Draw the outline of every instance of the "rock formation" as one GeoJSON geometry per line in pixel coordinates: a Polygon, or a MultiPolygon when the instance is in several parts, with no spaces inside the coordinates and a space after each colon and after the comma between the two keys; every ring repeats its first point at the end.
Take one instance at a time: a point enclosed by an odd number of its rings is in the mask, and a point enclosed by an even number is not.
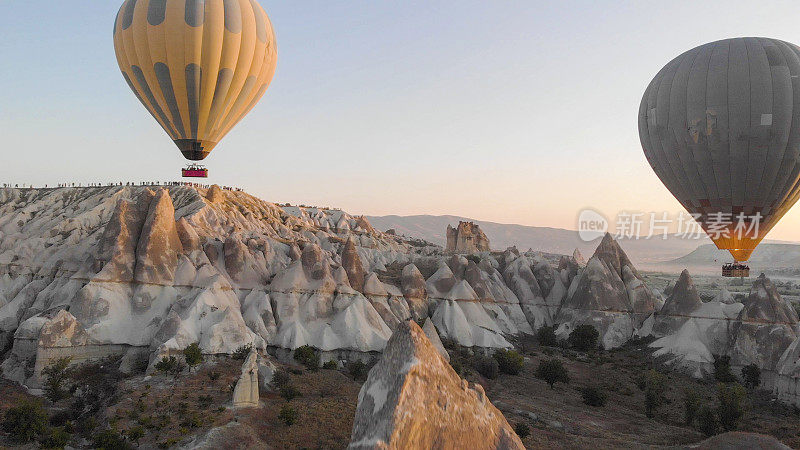
{"type": "Polygon", "coordinates": [[[446,233],[447,244],[445,249],[446,253],[476,253],[490,250],[489,241],[479,226],[472,222],[465,222],[461,221],[456,229],[448,225],[446,233]]]}
{"type": "MultiPolygon", "coordinates": [[[[731,296],[724,291],[713,300],[705,303],[700,302],[694,291],[688,272],[684,271],[666,304],[652,319],[652,334],[660,338],[650,345],[656,349],[654,356],[667,358],[667,362],[698,377],[711,373],[715,357],[719,355],[731,356],[731,365],[736,369],[754,363],[767,373],[777,372],[778,377],[764,376],[765,388],[775,387],[777,395],[792,399],[793,395],[794,377],[800,374],[794,366],[798,356],[790,356],[797,353],[798,321],[796,313],[780,296],[770,280],[762,274],[753,283],[748,299],[745,304],[733,302],[731,296]]],[[[646,335],[645,325],[639,334],[646,335]]]]}
{"type": "Polygon", "coordinates": [[[361,390],[349,449],[457,448],[486,449],[523,449],[523,445],[499,410],[492,405],[479,385],[471,385],[459,377],[437,351],[420,328],[410,320],[400,325],[390,340],[380,361],[370,372],[361,390]]]}
{"type": "Polygon", "coordinates": [[[578,325],[589,324],[596,327],[600,333],[601,344],[608,349],[618,347],[626,342],[632,337],[634,332],[655,309],[656,299],[624,252],[610,234],[606,234],[594,254],[585,267],[575,278],[570,286],[569,291],[559,310],[556,322],[562,324],[556,332],[564,338],[578,325]]]}
{"type": "Polygon", "coordinates": [[[358,291],[363,291],[366,273],[354,243],[352,239],[348,239],[343,248],[341,258],[342,262],[342,266],[346,271],[350,285],[354,289],[358,291]]]}
{"type": "Polygon", "coordinates": [[[683,270],[669,296],[662,307],[654,313],[654,322],[652,328],[652,334],[657,337],[661,337],[674,332],[684,323],[689,319],[694,311],[702,307],[702,302],[691,277],[688,270],[683,270]]]}
{"type": "Polygon", "coordinates": [[[241,374],[235,386],[233,393],[233,398],[232,403],[235,408],[256,407],[259,402],[259,381],[258,354],[253,348],[242,366],[241,374]]]}
{"type": "Polygon", "coordinates": [[[754,282],[747,300],[732,328],[733,343],[730,353],[732,365],[742,366],[754,363],[764,370],[774,370],[783,353],[798,336],[797,328],[798,316],[792,307],[783,300],[770,280],[762,273],[754,282]]]}

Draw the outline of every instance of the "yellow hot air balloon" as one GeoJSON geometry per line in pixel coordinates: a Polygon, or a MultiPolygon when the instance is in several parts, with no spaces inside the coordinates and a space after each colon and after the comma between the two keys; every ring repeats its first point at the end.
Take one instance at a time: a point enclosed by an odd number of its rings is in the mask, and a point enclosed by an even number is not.
{"type": "Polygon", "coordinates": [[[800,47],[777,39],[747,37],[721,40],[697,47],[676,57],[657,74],[643,95],[639,115],[639,133],[644,153],[656,174],[687,210],[694,215],[719,249],[729,250],[735,261],[723,269],[723,275],[745,274],[747,267],[739,262],[747,261],[758,244],[800,197],[800,82],[800,47]]]}
{"type": "Polygon", "coordinates": [[[118,64],[126,81],[134,93],[174,142],[188,160],[202,161],[229,131],[248,113],[263,96],[273,78],[277,61],[277,51],[273,29],[268,16],[256,0],[125,0],[117,14],[113,35],[118,64]]]}

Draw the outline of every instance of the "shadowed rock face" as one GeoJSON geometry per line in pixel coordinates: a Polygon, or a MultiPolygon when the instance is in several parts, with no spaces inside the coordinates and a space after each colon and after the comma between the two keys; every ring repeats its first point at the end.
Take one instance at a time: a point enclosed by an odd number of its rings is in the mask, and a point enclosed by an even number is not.
{"type": "Polygon", "coordinates": [[[689,319],[693,312],[702,307],[702,301],[698,294],[688,270],[684,270],[681,274],[672,292],[661,309],[654,314],[653,335],[660,337],[675,332],[689,319]]]}
{"type": "Polygon", "coordinates": [[[418,268],[413,264],[408,264],[403,268],[401,276],[401,287],[402,293],[408,304],[413,320],[419,320],[427,318],[429,314],[428,309],[426,283],[424,278],[418,268]]]}
{"type": "Polygon", "coordinates": [[[446,253],[474,253],[490,250],[489,240],[477,224],[470,222],[460,222],[456,229],[448,225],[446,233],[447,242],[446,249],[446,253]]]}
{"type": "Polygon", "coordinates": [[[749,297],[732,328],[733,343],[730,353],[732,365],[744,365],[755,363],[763,369],[774,370],[781,356],[797,337],[797,330],[798,318],[794,310],[783,300],[770,280],[763,273],[753,284],[749,297]]]}
{"type": "Polygon", "coordinates": [[[642,278],[627,256],[610,234],[606,234],[594,254],[585,267],[574,279],[558,314],[556,322],[564,324],[559,328],[559,334],[565,337],[578,325],[587,324],[595,326],[600,333],[601,343],[607,348],[615,348],[627,342],[634,332],[655,309],[656,297],[645,284],[642,278]]]}
{"type": "Polygon", "coordinates": [[[183,252],[182,244],[177,231],[174,206],[169,193],[166,189],[160,189],[151,203],[137,247],[136,258],[135,280],[140,283],[162,284],[171,283],[174,279],[178,255],[183,252]]]}
{"type": "Polygon", "coordinates": [[[350,285],[354,289],[358,291],[363,292],[366,273],[354,243],[352,239],[348,239],[343,248],[341,257],[342,259],[342,266],[346,271],[350,285]]]}
{"type": "Polygon", "coordinates": [[[655,314],[660,315],[687,315],[701,306],[702,302],[698,294],[688,270],[683,270],[671,294],[660,311],[655,314]]]}
{"type": "Polygon", "coordinates": [[[400,324],[390,340],[379,363],[372,369],[359,394],[359,400],[349,449],[465,448],[476,449],[523,449],[523,445],[499,410],[492,405],[479,385],[470,385],[459,377],[437,351],[421,329],[414,322],[408,321],[400,324]]]}

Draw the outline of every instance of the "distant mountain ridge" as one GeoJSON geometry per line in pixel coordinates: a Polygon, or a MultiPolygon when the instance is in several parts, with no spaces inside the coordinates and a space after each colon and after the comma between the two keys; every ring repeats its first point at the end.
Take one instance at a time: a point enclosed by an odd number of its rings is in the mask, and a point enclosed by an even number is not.
{"type": "MultiPolygon", "coordinates": [[[[571,255],[576,248],[585,255],[591,255],[599,244],[602,236],[599,232],[595,239],[587,242],[581,239],[577,231],[550,227],[540,227],[515,224],[504,224],[450,215],[437,216],[427,215],[399,216],[391,215],[388,216],[367,216],[373,227],[382,231],[393,229],[399,234],[423,239],[436,244],[444,246],[446,240],[445,233],[448,225],[457,226],[460,221],[475,222],[489,238],[492,250],[501,250],[513,246],[523,251],[529,248],[544,252],[571,255]]],[[[650,265],[672,260],[684,256],[703,244],[711,241],[706,237],[695,240],[679,238],[671,234],[667,239],[619,239],[620,244],[632,260],[639,264],[650,265]]]]}
{"type": "MultiPolygon", "coordinates": [[[[475,222],[489,238],[492,250],[502,250],[514,246],[523,251],[529,248],[543,252],[570,255],[577,249],[584,255],[591,255],[600,243],[602,235],[590,241],[582,241],[577,231],[558,228],[529,226],[516,224],[504,224],[451,215],[417,215],[407,216],[390,215],[386,216],[366,216],[370,223],[380,231],[394,230],[399,234],[422,239],[443,246],[446,242],[446,229],[448,225],[457,226],[460,221],[475,222]]],[[[681,271],[684,267],[699,267],[718,270],[718,265],[731,259],[727,251],[718,250],[705,235],[698,239],[687,239],[671,235],[666,238],[639,239],[623,238],[617,240],[633,262],[651,270],[666,269],[681,271]]],[[[757,267],[768,266],[770,259],[777,259],[781,267],[800,267],[800,244],[782,241],[764,241],[755,252],[751,261],[757,267]]]]}

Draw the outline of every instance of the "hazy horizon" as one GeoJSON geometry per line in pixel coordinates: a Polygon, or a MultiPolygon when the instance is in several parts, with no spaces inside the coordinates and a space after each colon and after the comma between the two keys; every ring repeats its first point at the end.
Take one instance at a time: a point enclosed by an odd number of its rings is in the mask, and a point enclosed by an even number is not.
{"type": "MultiPolygon", "coordinates": [[[[673,57],[702,43],[735,36],[768,36],[800,44],[795,18],[800,8],[795,2],[687,2],[618,4],[614,2],[529,2],[518,4],[471,1],[457,2],[277,2],[261,1],[275,28],[279,54],[276,76],[264,99],[206,160],[212,183],[237,186],[266,200],[338,207],[356,215],[453,215],[500,223],[575,229],[578,212],[588,206],[611,218],[620,211],[667,212],[673,215],[683,210],[648,166],[640,147],[636,120],[641,96],[655,73],[673,57]]],[[[0,130],[4,137],[6,157],[0,168],[0,183],[44,183],[177,180],[183,157],[132,94],[119,73],[110,32],[121,1],[79,4],[36,0],[0,3],[0,48],[5,68],[0,73],[0,130]]],[[[796,206],[769,235],[768,239],[800,241],[800,211],[796,206]]]]}

